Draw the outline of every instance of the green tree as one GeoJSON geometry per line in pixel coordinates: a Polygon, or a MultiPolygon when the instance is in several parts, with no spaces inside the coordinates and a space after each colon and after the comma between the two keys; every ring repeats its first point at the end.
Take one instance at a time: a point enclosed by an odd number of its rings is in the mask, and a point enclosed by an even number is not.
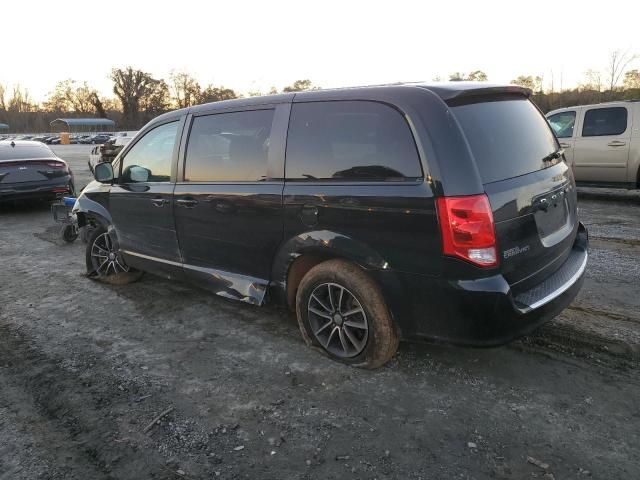
{"type": "Polygon", "coordinates": [[[308,90],[316,90],[320,88],[313,85],[311,80],[307,79],[302,80],[297,80],[291,85],[284,87],[282,91],[285,92],[296,92],[308,90]]]}
{"type": "Polygon", "coordinates": [[[467,75],[461,72],[455,72],[449,75],[449,81],[487,81],[488,79],[487,74],[480,70],[476,70],[471,72],[467,75]]]}
{"type": "Polygon", "coordinates": [[[214,102],[239,98],[239,96],[234,90],[223,87],[216,87],[212,85],[209,85],[202,91],[199,97],[199,103],[205,103],[214,102]]]}
{"type": "Polygon", "coordinates": [[[470,81],[474,81],[483,82],[488,80],[488,77],[486,73],[480,70],[478,70],[470,72],[467,78],[470,81]]]}
{"type": "Polygon", "coordinates": [[[623,84],[625,89],[640,89],[640,71],[636,69],[625,72],[624,77],[623,84]]]}
{"type": "Polygon", "coordinates": [[[538,92],[542,91],[542,77],[538,76],[533,76],[529,75],[527,76],[521,75],[509,82],[514,85],[518,85],[529,89],[534,92],[538,92]]]}

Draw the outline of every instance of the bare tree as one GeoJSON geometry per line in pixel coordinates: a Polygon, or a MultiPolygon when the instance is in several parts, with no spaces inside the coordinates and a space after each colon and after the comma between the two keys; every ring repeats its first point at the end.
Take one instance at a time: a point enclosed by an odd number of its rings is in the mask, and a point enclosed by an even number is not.
{"type": "Polygon", "coordinates": [[[581,84],[580,88],[584,90],[594,90],[599,92],[602,91],[602,76],[601,72],[597,70],[590,69],[585,72],[585,83],[581,84]]]}
{"type": "Polygon", "coordinates": [[[6,109],[6,100],[5,102],[6,89],[4,85],[0,84],[0,110],[5,111],[6,109]]]}
{"type": "Polygon", "coordinates": [[[185,108],[197,104],[201,95],[201,88],[196,79],[186,72],[178,72],[172,71],[170,75],[171,85],[171,89],[174,101],[178,108],[185,108]]]}
{"type": "Polygon", "coordinates": [[[160,83],[149,74],[140,70],[135,70],[130,66],[123,69],[118,68],[114,68],[111,73],[111,78],[114,84],[113,91],[120,101],[122,106],[123,120],[126,126],[134,128],[139,128],[139,115],[141,103],[146,102],[150,97],[155,96],[151,103],[155,107],[164,101],[164,97],[160,103],[158,95],[164,96],[165,93],[164,88],[158,89],[156,84],[160,83]]]}
{"type": "Polygon", "coordinates": [[[638,56],[629,52],[628,50],[624,52],[620,50],[614,50],[610,55],[607,72],[607,76],[609,84],[609,91],[613,92],[617,86],[624,72],[631,62],[633,62],[638,56]]]}
{"type": "Polygon", "coordinates": [[[95,90],[92,94],[91,98],[91,102],[95,109],[96,113],[99,118],[107,118],[107,115],[106,110],[103,103],[95,90]]]}
{"type": "Polygon", "coordinates": [[[157,80],[153,79],[147,92],[141,99],[139,106],[141,111],[145,112],[145,121],[147,121],[158,115],[167,111],[171,108],[171,98],[168,84],[163,79],[157,80]]]}
{"type": "Polygon", "coordinates": [[[27,89],[22,89],[19,84],[14,86],[11,98],[8,101],[7,107],[7,111],[17,113],[28,112],[34,110],[36,106],[32,104],[29,92],[27,89]]]}

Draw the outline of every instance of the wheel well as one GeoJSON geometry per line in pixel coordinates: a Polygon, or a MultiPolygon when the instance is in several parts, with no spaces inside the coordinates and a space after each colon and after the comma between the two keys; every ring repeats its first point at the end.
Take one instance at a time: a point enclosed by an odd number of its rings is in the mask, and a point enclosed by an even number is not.
{"type": "Polygon", "coordinates": [[[287,305],[291,310],[295,310],[295,300],[298,287],[303,278],[307,273],[311,269],[322,262],[341,257],[321,252],[309,252],[301,255],[294,260],[290,266],[288,271],[286,285],[286,293],[287,305]]]}
{"type": "Polygon", "coordinates": [[[88,212],[84,213],[82,212],[78,212],[78,218],[80,226],[90,225],[94,227],[101,226],[108,227],[109,223],[107,219],[96,213],[92,212],[88,212]],[[81,222],[84,224],[80,225],[80,223],[81,222]],[[82,220],[80,219],[82,215],[82,220]]]}

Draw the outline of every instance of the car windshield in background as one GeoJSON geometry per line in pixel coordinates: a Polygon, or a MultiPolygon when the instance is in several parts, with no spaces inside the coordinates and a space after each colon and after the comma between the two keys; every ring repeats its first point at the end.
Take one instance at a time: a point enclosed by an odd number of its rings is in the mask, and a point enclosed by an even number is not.
{"type": "Polygon", "coordinates": [[[4,145],[0,145],[0,161],[9,160],[38,159],[55,158],[55,156],[50,149],[42,145],[30,145],[26,146],[22,145],[11,146],[9,143],[4,145]]]}
{"type": "Polygon", "coordinates": [[[576,112],[574,111],[568,111],[552,115],[548,119],[549,124],[558,138],[569,138],[573,136],[574,124],[575,126],[576,112]]]}
{"type": "Polygon", "coordinates": [[[464,132],[476,161],[483,183],[489,183],[522,175],[543,169],[547,166],[543,160],[558,148],[555,138],[545,118],[529,100],[524,99],[490,101],[456,106],[452,109],[464,132]]]}

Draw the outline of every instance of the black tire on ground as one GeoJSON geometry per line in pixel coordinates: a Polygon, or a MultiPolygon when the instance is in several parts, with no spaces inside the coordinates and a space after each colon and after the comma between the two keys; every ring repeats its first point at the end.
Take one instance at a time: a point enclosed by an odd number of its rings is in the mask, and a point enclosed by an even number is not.
{"type": "MultiPolygon", "coordinates": [[[[382,366],[392,358],[398,349],[399,338],[391,316],[379,287],[363,270],[353,263],[336,259],[321,263],[312,268],[303,278],[298,288],[296,296],[296,312],[300,331],[306,343],[333,359],[356,367],[373,369],[382,366]],[[339,294],[341,287],[351,298],[351,308],[355,305],[361,308],[364,312],[359,321],[368,326],[366,337],[362,334],[364,346],[360,352],[351,356],[336,353],[319,341],[319,337],[314,334],[311,322],[309,308],[319,305],[311,297],[314,292],[320,292],[325,285],[331,285],[335,296],[339,294]]],[[[347,331],[342,337],[338,328],[335,337],[329,337],[328,343],[345,340],[346,344],[351,346],[352,352],[358,352],[357,342],[349,342],[347,331]]],[[[340,303],[337,299],[329,306],[326,298],[330,298],[332,289],[328,289],[328,295],[323,302],[329,309],[340,303]]],[[[346,325],[346,316],[338,318],[339,325],[346,325]]],[[[325,331],[336,328],[336,324],[331,324],[325,331]]]]}
{"type": "Polygon", "coordinates": [[[87,271],[87,275],[91,278],[106,283],[116,285],[123,285],[135,282],[143,276],[143,272],[127,267],[123,260],[118,256],[119,265],[122,265],[128,270],[115,272],[110,269],[106,272],[98,270],[92,258],[92,250],[99,237],[107,233],[107,229],[103,226],[99,226],[92,230],[88,238],[85,254],[85,259],[87,271]]]}

